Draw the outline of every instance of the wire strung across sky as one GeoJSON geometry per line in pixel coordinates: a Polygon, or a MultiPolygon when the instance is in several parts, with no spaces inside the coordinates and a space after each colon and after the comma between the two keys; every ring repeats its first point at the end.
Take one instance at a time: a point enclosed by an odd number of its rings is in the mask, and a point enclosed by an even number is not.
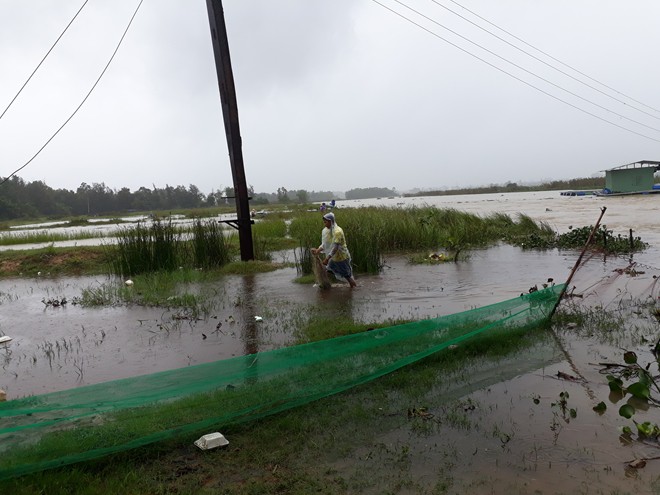
{"type": "MultiPolygon", "coordinates": [[[[413,19],[386,5],[384,0],[371,0],[376,4],[426,32],[499,71],[544,94],[581,112],[625,131],[659,143],[660,139],[648,135],[612,121],[566,100],[533,84],[447,39],[413,19]]],[[[511,61],[437,21],[431,17],[411,7],[401,0],[390,0],[418,16],[449,32],[504,62],[582,101],[627,121],[660,133],[660,129],[631,118],[569,90],[511,61]]],[[[596,87],[547,62],[476,23],[466,17],[435,0],[428,0],[434,4],[444,9],[524,54],[565,76],[623,105],[628,109],[634,110],[654,119],[660,118],[596,87]]],[[[76,114],[87,100],[98,84],[113,60],[144,0],[140,0],[110,58],[91,88],[73,112],[28,161],[1,181],[0,186],[32,162],[60,132],[76,114]]],[[[613,88],[561,61],[465,7],[454,0],[449,1],[486,23],[567,68],[612,92],[655,112],[660,113],[660,111],[613,88]]],[[[89,1],[85,1],[10,102],[0,116],[0,120],[12,105],[89,1]]]]}
{"type": "MultiPolygon", "coordinates": [[[[480,45],[457,32],[443,25],[426,15],[410,7],[399,0],[393,0],[397,3],[426,19],[435,24],[452,33],[464,40],[478,47],[501,60],[510,64],[526,73],[543,81],[558,89],[563,91],[583,101],[631,122],[654,131],[660,132],[660,129],[643,123],[631,118],[625,116],[600,104],[594,102],[572,91],[568,90],[553,82],[503,57],[491,50],[480,45]]],[[[540,59],[522,51],[538,60],[540,59]]],[[[660,120],[660,117],[652,117],[660,120]]],[[[648,112],[642,112],[648,115],[648,112]]],[[[546,64],[553,68],[550,64],[546,64]]],[[[435,0],[432,1],[437,4],[435,0]]]]}
{"type": "MultiPolygon", "coordinates": [[[[140,0],[128,23],[113,52],[108,61],[88,92],[84,97],[80,103],[71,114],[51,136],[28,161],[5,178],[0,183],[1,185],[8,181],[10,178],[29,165],[46,147],[59,133],[77,113],[87,100],[98,84],[106,72],[116,55],[132,24],[144,0],[140,0]]],[[[74,19],[79,14],[79,10],[74,19]]],[[[51,48],[48,53],[53,49],[51,48]]],[[[69,24],[74,21],[72,20],[69,24]]]]}
{"type": "Polygon", "coordinates": [[[44,56],[30,75],[26,80],[19,90],[9,103],[0,116],[0,119],[2,119],[6,113],[27,85],[38,70],[55,47],[64,35],[83,9],[89,0],[85,0],[82,6],[78,10],[44,56]]]}
{"type": "MultiPolygon", "coordinates": [[[[534,46],[510,32],[486,19],[475,12],[458,3],[454,0],[448,0],[450,1],[488,24],[505,33],[518,41],[544,55],[552,60],[590,80],[606,88],[611,91],[645,107],[660,114],[660,110],[646,104],[622,92],[617,90],[556,58],[544,51],[534,46]]],[[[454,11],[440,4],[436,0],[431,0],[435,3],[482,29],[484,28],[473,23],[454,11]]],[[[492,35],[497,37],[496,35],[487,31],[492,35]]]]}
{"type": "MultiPolygon", "coordinates": [[[[546,95],[579,111],[618,128],[652,141],[660,142],[660,139],[645,134],[616,123],[570,102],[539,87],[494,64],[449,40],[407,16],[377,0],[371,0],[376,4],[426,32],[501,72],[546,95]]],[[[393,1],[425,19],[450,32],[498,58],[531,75],[577,98],[624,119],[660,133],[660,129],[644,124],[594,102],[562,87],[503,57],[436,21],[432,18],[416,10],[399,0],[393,1]]],[[[431,1],[437,4],[435,0],[431,1]]]]}

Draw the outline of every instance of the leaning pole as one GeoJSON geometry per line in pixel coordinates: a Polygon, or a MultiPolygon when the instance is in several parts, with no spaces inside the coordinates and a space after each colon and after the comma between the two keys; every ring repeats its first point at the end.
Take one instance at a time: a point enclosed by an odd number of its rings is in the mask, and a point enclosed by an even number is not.
{"type": "Polygon", "coordinates": [[[230,221],[226,222],[238,229],[240,246],[241,260],[245,261],[254,260],[254,253],[251,228],[252,222],[250,215],[248,190],[244,167],[236,95],[232,69],[224,14],[221,0],[207,0],[207,5],[216,69],[218,80],[226,135],[233,180],[237,212],[237,219],[235,223],[230,221]]]}

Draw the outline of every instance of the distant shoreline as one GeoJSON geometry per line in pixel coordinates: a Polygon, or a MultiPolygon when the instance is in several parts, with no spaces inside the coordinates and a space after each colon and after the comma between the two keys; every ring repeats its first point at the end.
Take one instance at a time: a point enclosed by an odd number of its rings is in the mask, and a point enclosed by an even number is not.
{"type": "Polygon", "coordinates": [[[441,196],[478,194],[503,193],[560,190],[602,190],[605,186],[605,177],[599,178],[581,178],[566,180],[561,180],[553,181],[536,185],[522,185],[512,182],[507,183],[503,185],[496,185],[443,190],[429,190],[403,193],[401,197],[441,196]]]}

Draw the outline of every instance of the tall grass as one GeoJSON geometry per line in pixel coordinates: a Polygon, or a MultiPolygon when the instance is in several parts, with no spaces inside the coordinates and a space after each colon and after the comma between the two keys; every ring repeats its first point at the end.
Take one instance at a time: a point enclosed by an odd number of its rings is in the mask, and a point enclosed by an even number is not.
{"type": "Polygon", "coordinates": [[[273,256],[270,252],[289,243],[287,239],[288,227],[284,219],[278,216],[274,216],[258,221],[252,225],[252,229],[254,256],[255,260],[262,261],[272,261],[273,256]]]}
{"type": "Polygon", "coordinates": [[[0,245],[38,244],[55,242],[97,238],[106,237],[106,234],[98,232],[90,232],[80,231],[72,233],[54,233],[42,230],[30,232],[8,232],[0,234],[0,245]]]}
{"type": "Polygon", "coordinates": [[[139,222],[135,227],[123,229],[118,232],[116,245],[110,248],[113,252],[112,271],[119,276],[129,276],[144,273],[175,270],[181,267],[190,268],[216,268],[224,265],[231,261],[231,238],[226,238],[219,223],[215,221],[202,222],[199,218],[188,233],[174,227],[171,221],[165,223],[157,220],[148,226],[139,222]]]}
{"type": "Polygon", "coordinates": [[[310,249],[318,247],[321,243],[321,231],[323,227],[322,216],[316,213],[306,212],[294,218],[289,226],[289,235],[298,241],[298,246],[294,250],[294,258],[298,276],[312,274],[312,257],[310,249]]]}
{"type": "Polygon", "coordinates": [[[252,226],[252,233],[260,237],[267,238],[283,238],[287,236],[287,224],[284,219],[277,217],[271,217],[256,221],[252,226]]]}
{"type": "MultiPolygon", "coordinates": [[[[383,265],[384,253],[443,249],[449,251],[455,261],[464,250],[492,245],[510,236],[535,234],[539,236],[555,235],[546,224],[537,224],[528,216],[520,215],[517,220],[500,213],[484,217],[450,208],[444,209],[429,207],[395,208],[375,207],[335,210],[337,224],[344,229],[356,273],[378,273],[383,265]]],[[[296,251],[296,264],[300,273],[307,274],[312,272],[308,250],[319,245],[322,226],[320,213],[306,213],[293,218],[290,229],[291,236],[297,239],[300,247],[296,251]]]]}
{"type": "Polygon", "coordinates": [[[191,241],[193,249],[195,266],[199,268],[215,268],[226,264],[231,261],[230,243],[226,239],[222,227],[217,221],[203,222],[198,217],[193,226],[193,237],[191,241]]]}

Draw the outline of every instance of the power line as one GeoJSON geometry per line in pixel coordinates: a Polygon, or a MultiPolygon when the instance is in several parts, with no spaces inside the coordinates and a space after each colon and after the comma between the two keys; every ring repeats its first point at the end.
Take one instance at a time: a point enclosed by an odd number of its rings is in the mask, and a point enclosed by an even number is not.
{"type": "Polygon", "coordinates": [[[492,55],[541,80],[560,90],[565,92],[583,101],[631,122],[654,131],[660,132],[660,129],[643,123],[631,118],[625,116],[617,112],[566,89],[539,75],[507,59],[487,48],[477,43],[436,21],[430,17],[418,11],[407,5],[400,0],[392,0],[410,10],[418,15],[435,24],[492,55]]]}
{"type": "MultiPolygon", "coordinates": [[[[618,124],[582,108],[548,92],[478,56],[441,36],[402,14],[376,0],[371,1],[375,3],[412,24],[432,35],[482,62],[503,73],[554,99],[595,118],[626,131],[656,142],[660,142],[660,139],[654,138],[628,128],[618,124]]],[[[490,51],[473,42],[472,42],[484,50],[490,51]]],[[[540,76],[530,73],[543,80],[540,76]]],[[[514,65],[513,63],[506,61],[514,65]]],[[[545,81],[551,84],[549,81],[545,81]]]]}
{"type": "MultiPolygon", "coordinates": [[[[475,12],[458,3],[454,0],[449,0],[449,1],[469,12],[480,19],[512,37],[513,38],[530,47],[542,54],[579,74],[592,81],[630,100],[656,112],[660,113],[660,110],[648,105],[629,96],[588,75],[581,71],[565,63],[542,50],[532,45],[524,40],[486,19],[475,12]]],[[[455,15],[460,15],[452,11],[455,15]]]]}
{"type": "Polygon", "coordinates": [[[73,112],[55,132],[41,147],[26,163],[17,169],[0,182],[1,185],[8,181],[10,178],[23,169],[35,159],[43,150],[68,123],[73,118],[89,97],[98,84],[110,65],[118,51],[144,0],[140,0],[123,33],[116,47],[104,68],[88,92],[80,103],[73,112]]]}
{"type": "Polygon", "coordinates": [[[17,93],[12,99],[4,110],[0,116],[0,120],[4,116],[14,102],[18,97],[29,82],[58,43],[88,2],[90,0],[86,0],[83,4],[79,9],[53,44],[30,75],[21,87],[17,93]]]}
{"type": "MultiPolygon", "coordinates": [[[[572,79],[577,82],[586,86],[589,88],[630,108],[638,111],[654,119],[660,120],[660,117],[654,115],[627,103],[626,102],[603,91],[558,68],[536,56],[526,51],[505,39],[477,24],[451,9],[441,4],[436,0],[430,0],[435,4],[466,21],[483,31],[543,64],[572,79]]],[[[557,60],[543,52],[521,40],[524,43],[530,46],[536,50],[555,60],[557,60]]],[[[519,39],[513,35],[507,32],[510,36],[519,39]]],[[[575,69],[571,69],[582,74],[575,69]]],[[[604,86],[601,82],[600,84],[604,86]]]]}

